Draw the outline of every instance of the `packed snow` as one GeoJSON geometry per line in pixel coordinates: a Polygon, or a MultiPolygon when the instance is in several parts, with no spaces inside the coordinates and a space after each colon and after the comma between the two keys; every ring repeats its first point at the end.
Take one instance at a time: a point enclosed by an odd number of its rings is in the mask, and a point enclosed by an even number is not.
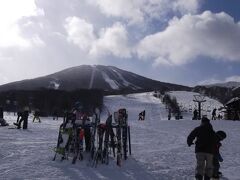
{"type": "MultiPolygon", "coordinates": [[[[1,179],[64,179],[85,179],[89,180],[102,179],[106,179],[145,180],[190,180],[194,179],[195,159],[194,146],[188,147],[186,143],[187,136],[193,128],[199,125],[201,121],[191,120],[192,115],[191,111],[185,112],[182,120],[167,120],[168,112],[164,105],[159,98],[155,98],[152,93],[141,93],[123,96],[108,96],[103,99],[107,110],[112,113],[123,107],[127,109],[129,116],[129,123],[131,128],[132,154],[127,160],[123,162],[122,167],[117,167],[115,159],[111,158],[109,165],[101,164],[94,168],[88,166],[89,155],[84,153],[84,160],[72,165],[70,160],[65,160],[61,162],[60,160],[52,161],[54,153],[53,150],[57,143],[58,129],[63,119],[54,120],[50,117],[41,118],[42,123],[32,123],[32,116],[29,117],[29,125],[28,130],[9,129],[9,127],[0,127],[0,175],[1,179]],[[143,121],[138,121],[138,115],[142,110],[146,110],[146,119],[143,121]]],[[[240,121],[215,120],[211,122],[215,130],[224,130],[227,134],[227,138],[223,141],[223,145],[220,150],[225,161],[220,165],[225,179],[236,180],[240,180],[240,142],[238,137],[240,126],[240,121]]],[[[185,91],[183,94],[176,92],[177,99],[181,99],[180,97],[191,102],[193,98],[191,93],[185,91]]],[[[16,121],[16,115],[5,113],[5,119],[11,124],[10,127],[13,127],[12,123],[16,121]]],[[[102,121],[105,121],[106,116],[102,115],[102,121]]]]}
{"type": "Polygon", "coordinates": [[[91,77],[89,85],[89,89],[92,89],[95,75],[96,70],[96,66],[94,65],[93,64],[92,69],[91,77]]]}
{"type": "Polygon", "coordinates": [[[105,80],[109,85],[112,89],[119,89],[118,83],[114,80],[110,78],[107,74],[108,73],[102,72],[102,75],[105,80]]]}
{"type": "Polygon", "coordinates": [[[127,86],[131,86],[135,89],[141,89],[141,87],[135,85],[129,82],[123,77],[121,73],[120,73],[115,69],[111,68],[111,69],[118,77],[121,81],[122,81],[123,85],[127,87],[127,86]]]}

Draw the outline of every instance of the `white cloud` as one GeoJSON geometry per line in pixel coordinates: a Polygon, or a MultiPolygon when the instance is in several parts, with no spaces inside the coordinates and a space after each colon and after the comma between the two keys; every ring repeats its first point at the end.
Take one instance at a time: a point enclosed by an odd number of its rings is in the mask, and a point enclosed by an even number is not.
{"type": "Polygon", "coordinates": [[[113,26],[105,29],[102,29],[100,34],[100,38],[95,41],[90,51],[90,54],[96,56],[108,55],[108,54],[116,56],[116,57],[129,58],[131,57],[131,48],[129,47],[128,40],[128,33],[124,26],[120,23],[115,23],[113,26]]]}
{"type": "Polygon", "coordinates": [[[182,65],[194,60],[195,59],[200,56],[205,56],[217,59],[233,61],[240,61],[240,40],[240,22],[235,23],[232,17],[227,14],[223,12],[222,13],[214,14],[208,11],[206,11],[199,15],[192,15],[188,14],[179,19],[175,17],[169,22],[169,26],[163,31],[158,33],[146,36],[139,44],[136,49],[137,53],[140,58],[150,58],[155,59],[155,64],[159,64],[182,65]]]}
{"type": "Polygon", "coordinates": [[[130,21],[135,22],[139,22],[143,21],[144,15],[140,8],[144,4],[144,0],[113,0],[115,1],[109,0],[90,0],[92,1],[88,1],[93,5],[97,6],[100,8],[101,12],[109,16],[121,17],[122,18],[130,19],[130,21]]]}
{"type": "Polygon", "coordinates": [[[125,30],[125,26],[120,23],[116,23],[112,26],[107,28],[104,28],[100,30],[99,37],[96,36],[94,32],[95,31],[93,25],[85,20],[77,17],[68,17],[66,20],[65,28],[67,32],[67,39],[71,42],[76,45],[82,50],[94,57],[108,55],[113,55],[117,57],[130,58],[131,56],[131,49],[128,44],[128,33],[126,29],[125,30]]]}
{"type": "Polygon", "coordinates": [[[103,13],[107,15],[108,16],[118,17],[126,19],[130,21],[130,23],[139,23],[143,22],[146,18],[161,18],[165,15],[169,14],[171,12],[178,12],[182,14],[187,13],[196,13],[200,5],[199,4],[200,0],[170,0],[172,1],[166,0],[113,0],[85,0],[88,2],[93,5],[98,7],[101,11],[103,13]]]}
{"type": "Polygon", "coordinates": [[[74,43],[74,44],[78,45],[79,48],[85,51],[88,51],[91,47],[92,43],[95,41],[94,28],[92,24],[83,19],[76,17],[68,17],[66,20],[65,28],[67,32],[69,41],[74,43]]]}
{"type": "Polygon", "coordinates": [[[190,13],[194,13],[197,12],[197,11],[199,8],[201,1],[202,0],[178,0],[171,2],[173,3],[173,7],[172,5],[174,11],[176,12],[178,11],[182,14],[190,13]]]}
{"type": "Polygon", "coordinates": [[[32,43],[30,44],[40,47],[42,47],[46,45],[44,41],[37,35],[34,35],[29,41],[32,43]]]}
{"type": "Polygon", "coordinates": [[[12,0],[8,0],[6,1],[0,1],[0,48],[3,47],[11,47],[15,46],[24,48],[32,46],[31,41],[29,41],[21,36],[21,31],[18,25],[18,22],[21,18],[30,16],[34,16],[43,15],[44,13],[42,10],[37,8],[34,0],[26,0],[20,1],[12,0]]]}

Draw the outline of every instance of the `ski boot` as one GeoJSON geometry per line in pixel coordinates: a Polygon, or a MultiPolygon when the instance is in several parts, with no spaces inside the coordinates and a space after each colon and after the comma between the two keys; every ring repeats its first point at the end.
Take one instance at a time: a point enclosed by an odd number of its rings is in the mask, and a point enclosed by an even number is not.
{"type": "Polygon", "coordinates": [[[210,177],[206,175],[204,175],[204,180],[210,180],[210,177]]]}
{"type": "Polygon", "coordinates": [[[222,172],[219,171],[218,174],[220,178],[222,176],[222,172]]]}
{"type": "Polygon", "coordinates": [[[196,180],[203,180],[203,176],[199,174],[196,174],[195,176],[196,180]]]}

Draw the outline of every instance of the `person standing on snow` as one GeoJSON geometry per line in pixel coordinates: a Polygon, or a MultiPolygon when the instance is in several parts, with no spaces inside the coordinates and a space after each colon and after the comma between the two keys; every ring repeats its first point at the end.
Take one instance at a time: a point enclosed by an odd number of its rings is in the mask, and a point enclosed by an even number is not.
{"type": "Polygon", "coordinates": [[[36,109],[34,113],[33,121],[32,122],[34,122],[36,120],[38,120],[39,123],[41,123],[40,117],[40,113],[39,109],[36,109]]]}
{"type": "Polygon", "coordinates": [[[212,120],[216,120],[216,110],[218,109],[214,108],[212,112],[212,120]]]}
{"type": "Polygon", "coordinates": [[[203,117],[201,121],[201,125],[197,127],[191,132],[187,138],[187,143],[189,147],[192,145],[194,140],[196,139],[195,144],[195,150],[197,163],[195,176],[197,180],[203,180],[203,176],[205,180],[210,180],[210,179],[213,175],[213,160],[214,148],[216,144],[216,135],[213,129],[209,119],[205,117],[203,117]]]}
{"type": "Polygon", "coordinates": [[[19,129],[21,129],[21,125],[23,121],[23,129],[27,129],[28,127],[28,119],[29,113],[28,109],[25,109],[22,114],[21,118],[18,123],[13,123],[18,126],[16,127],[19,129]]]}
{"type": "Polygon", "coordinates": [[[139,119],[137,120],[145,120],[145,110],[139,113],[139,119]]]}
{"type": "Polygon", "coordinates": [[[198,113],[197,109],[194,109],[193,113],[193,117],[192,120],[197,120],[198,118],[198,113]]]}
{"type": "Polygon", "coordinates": [[[0,126],[8,126],[9,125],[4,118],[3,109],[4,108],[0,107],[0,126]]]}
{"type": "Polygon", "coordinates": [[[222,146],[221,141],[225,139],[227,136],[225,132],[223,131],[217,131],[216,134],[216,140],[215,151],[213,159],[213,167],[214,165],[213,174],[213,178],[218,178],[223,174],[219,171],[220,167],[220,162],[223,162],[223,159],[220,153],[220,147],[222,146]]]}

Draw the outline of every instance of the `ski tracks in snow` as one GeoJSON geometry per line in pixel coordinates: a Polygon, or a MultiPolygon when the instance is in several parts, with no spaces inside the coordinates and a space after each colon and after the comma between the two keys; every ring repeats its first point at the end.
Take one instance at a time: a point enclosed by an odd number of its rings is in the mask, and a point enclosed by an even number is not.
{"type": "Polygon", "coordinates": [[[89,89],[92,89],[94,78],[96,70],[96,67],[94,66],[93,65],[92,70],[91,77],[89,85],[89,89]]]}

